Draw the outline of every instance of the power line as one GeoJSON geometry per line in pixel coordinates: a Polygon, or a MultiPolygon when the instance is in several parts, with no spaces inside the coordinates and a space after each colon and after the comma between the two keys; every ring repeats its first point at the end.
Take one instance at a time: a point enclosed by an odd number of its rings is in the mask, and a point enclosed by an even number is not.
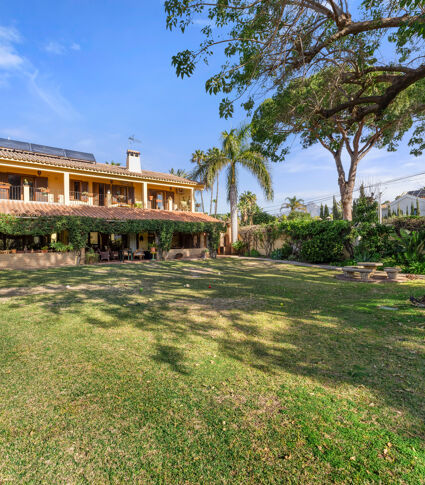
{"type": "MultiPolygon", "coordinates": [[[[382,182],[376,182],[363,187],[366,189],[375,187],[380,185],[385,186],[383,185],[388,185],[402,181],[408,180],[416,177],[425,175],[425,172],[420,172],[420,173],[408,175],[408,176],[399,177],[382,182]]],[[[330,195],[321,196],[317,198],[308,200],[304,202],[304,206],[312,203],[324,202],[334,197],[340,197],[340,194],[328,194],[330,195]]],[[[262,209],[266,212],[273,212],[280,211],[280,207],[284,202],[267,206],[262,209]]],[[[356,192],[360,190],[360,187],[356,187],[353,192],[356,192]]]]}

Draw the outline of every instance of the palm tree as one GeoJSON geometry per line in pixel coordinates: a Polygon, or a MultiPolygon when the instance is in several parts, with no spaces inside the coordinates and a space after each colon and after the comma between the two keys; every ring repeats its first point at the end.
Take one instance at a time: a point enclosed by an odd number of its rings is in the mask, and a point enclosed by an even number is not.
{"type": "Polygon", "coordinates": [[[285,200],[288,202],[283,203],[280,209],[281,211],[284,209],[290,209],[290,212],[295,212],[293,211],[300,210],[305,211],[306,207],[303,199],[299,199],[295,196],[291,197],[287,197],[285,200]]]}
{"type": "Polygon", "coordinates": [[[209,182],[213,181],[220,172],[226,168],[227,188],[228,199],[230,203],[231,217],[231,239],[234,244],[238,239],[238,202],[237,191],[239,167],[243,167],[249,170],[256,178],[268,199],[272,199],[273,195],[272,185],[268,162],[263,155],[258,152],[251,150],[248,141],[250,130],[250,126],[245,126],[238,130],[234,129],[222,132],[222,149],[214,148],[208,151],[206,162],[207,168],[203,170],[206,172],[206,178],[209,182]]]}
{"type": "MultiPolygon", "coordinates": [[[[204,165],[205,159],[205,153],[201,150],[195,150],[195,151],[192,155],[191,162],[197,164],[197,166],[193,173],[192,172],[191,177],[197,179],[199,182],[204,183],[204,182],[200,176],[196,174],[198,170],[199,169],[204,165]]],[[[201,189],[200,194],[201,198],[202,212],[205,212],[203,196],[203,193],[201,189]]]]}
{"type": "Polygon", "coordinates": [[[169,173],[175,175],[179,177],[185,178],[189,178],[189,176],[190,176],[186,170],[182,169],[177,169],[171,168],[169,171],[169,173]]]}
{"type": "Polygon", "coordinates": [[[243,223],[247,223],[252,224],[253,215],[256,210],[258,210],[256,194],[249,191],[244,191],[239,198],[239,202],[238,207],[241,212],[241,219],[243,223]]]}

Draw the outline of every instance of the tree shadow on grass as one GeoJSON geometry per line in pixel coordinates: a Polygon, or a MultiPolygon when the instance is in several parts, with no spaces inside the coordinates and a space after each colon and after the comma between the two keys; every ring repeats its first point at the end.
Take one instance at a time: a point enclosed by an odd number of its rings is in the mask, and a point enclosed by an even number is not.
{"type": "MultiPolygon", "coordinates": [[[[207,289],[210,275],[192,280],[182,273],[181,264],[155,265],[155,274],[127,267],[114,271],[115,277],[133,283],[132,287],[104,291],[64,292],[35,298],[48,313],[78,315],[90,325],[107,329],[129,324],[141,332],[141,342],[149,335],[156,335],[152,360],[168,366],[177,373],[187,375],[189,359],[182,346],[204,338],[216,344],[221,355],[264,373],[276,375],[283,371],[313,379],[327,386],[337,386],[344,384],[367,387],[389,405],[406,411],[420,423],[425,421],[424,395],[425,367],[423,344],[424,330],[420,326],[422,315],[403,303],[412,291],[425,290],[423,283],[415,283],[416,287],[383,285],[347,285],[332,278],[329,272],[304,268],[292,270],[277,268],[238,268],[237,263],[219,262],[208,265],[221,272],[222,284],[216,283],[217,288],[207,289]],[[141,295],[134,282],[135,278],[152,281],[152,289],[141,295]],[[383,301],[392,301],[400,307],[399,311],[386,313],[377,309],[383,301]],[[93,305],[97,311],[86,312],[87,304],[93,305]],[[190,281],[190,288],[186,290],[184,283],[190,281]]],[[[424,437],[424,424],[408,431],[417,436],[424,437]]]]}

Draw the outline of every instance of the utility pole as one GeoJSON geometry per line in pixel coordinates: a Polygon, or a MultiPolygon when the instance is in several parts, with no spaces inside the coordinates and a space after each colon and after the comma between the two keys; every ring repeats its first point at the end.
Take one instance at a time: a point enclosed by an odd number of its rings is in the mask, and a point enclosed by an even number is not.
{"type": "Polygon", "coordinates": [[[378,207],[379,223],[383,224],[382,223],[382,208],[381,199],[382,193],[379,186],[378,193],[378,207]]]}

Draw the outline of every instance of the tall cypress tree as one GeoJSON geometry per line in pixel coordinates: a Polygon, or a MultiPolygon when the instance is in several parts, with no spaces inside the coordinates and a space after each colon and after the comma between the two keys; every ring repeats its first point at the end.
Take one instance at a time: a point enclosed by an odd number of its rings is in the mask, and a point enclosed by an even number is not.
{"type": "Polygon", "coordinates": [[[324,210],[323,214],[325,219],[329,217],[330,215],[329,209],[327,205],[328,204],[325,204],[324,209],[324,210]]]}
{"type": "Polygon", "coordinates": [[[333,201],[332,212],[333,220],[338,220],[342,219],[342,214],[338,206],[335,196],[333,197],[333,201]]]}
{"type": "Polygon", "coordinates": [[[419,198],[417,198],[416,201],[416,215],[419,216],[421,215],[420,210],[419,202],[419,198]]]}
{"type": "Polygon", "coordinates": [[[322,219],[324,219],[324,211],[323,204],[321,204],[320,209],[320,216],[318,216],[322,219]]]}

